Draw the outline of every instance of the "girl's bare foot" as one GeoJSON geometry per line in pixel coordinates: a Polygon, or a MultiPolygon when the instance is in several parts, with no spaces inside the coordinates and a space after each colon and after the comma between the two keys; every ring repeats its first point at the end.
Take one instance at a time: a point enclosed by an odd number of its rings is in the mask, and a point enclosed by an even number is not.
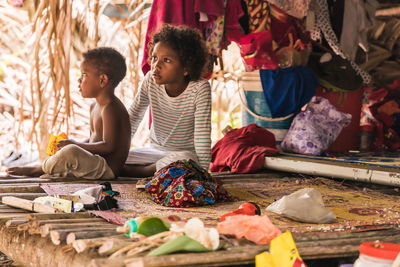
{"type": "Polygon", "coordinates": [[[16,167],[8,168],[6,171],[8,175],[25,176],[30,176],[37,177],[43,174],[45,174],[44,173],[40,165],[39,166],[23,167],[16,167]]]}

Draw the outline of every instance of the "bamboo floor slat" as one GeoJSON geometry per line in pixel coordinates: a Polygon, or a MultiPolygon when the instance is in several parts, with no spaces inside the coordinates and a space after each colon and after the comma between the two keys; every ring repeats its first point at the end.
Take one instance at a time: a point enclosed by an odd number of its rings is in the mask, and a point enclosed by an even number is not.
{"type": "MultiPolygon", "coordinates": [[[[82,249],[82,244],[98,245],[102,241],[115,236],[112,232],[113,226],[109,223],[86,212],[80,213],[38,214],[0,204],[0,250],[21,265],[40,266],[52,266],[61,264],[67,266],[135,266],[140,263],[144,266],[226,266],[242,264],[253,264],[255,255],[268,249],[268,246],[258,246],[247,242],[231,240],[226,250],[206,253],[189,253],[152,257],[122,258],[108,259],[99,255],[94,248],[82,249]],[[58,230],[64,237],[60,245],[54,245],[50,239],[50,233],[58,230]],[[78,240],[79,242],[80,253],[76,252],[73,246],[78,240]],[[66,238],[68,234],[73,237],[70,244],[66,245],[66,238]],[[93,226],[86,226],[92,222],[93,226]]],[[[306,233],[293,235],[298,249],[303,259],[316,259],[354,256],[358,255],[359,246],[361,242],[378,240],[386,242],[398,242],[400,238],[400,230],[396,228],[389,228],[383,230],[359,232],[306,233]]],[[[40,187],[40,183],[49,183],[48,179],[40,178],[23,178],[9,179],[0,177],[0,196],[16,196],[21,198],[32,199],[45,194],[40,187]]],[[[255,179],[265,179],[283,177],[289,175],[279,172],[267,172],[258,174],[235,175],[224,173],[214,175],[228,184],[239,179],[244,183],[249,182],[255,179]]],[[[393,187],[374,185],[368,185],[371,189],[387,193],[398,193],[393,187]]],[[[92,181],[76,180],[65,180],[49,181],[56,183],[98,183],[102,181],[92,181]]],[[[120,179],[117,183],[135,183],[137,179],[120,179]]]]}

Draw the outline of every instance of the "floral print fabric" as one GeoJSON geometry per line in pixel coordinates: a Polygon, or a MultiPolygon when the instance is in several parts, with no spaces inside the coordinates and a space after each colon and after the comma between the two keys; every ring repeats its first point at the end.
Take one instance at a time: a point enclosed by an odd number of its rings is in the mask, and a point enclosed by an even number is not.
{"type": "Polygon", "coordinates": [[[227,201],[232,199],[229,193],[215,180],[211,176],[207,171],[199,166],[193,160],[180,160],[172,163],[156,172],[153,178],[146,178],[138,182],[141,183],[145,182],[145,189],[151,196],[153,201],[164,206],[175,207],[186,207],[208,205],[212,205],[218,201],[227,201]]]}
{"type": "Polygon", "coordinates": [[[322,97],[314,96],[311,100],[306,110],[301,112],[295,117],[287,134],[281,144],[281,148],[286,151],[310,155],[319,155],[325,151],[335,140],[343,128],[349,124],[351,120],[351,114],[344,113],[339,111],[326,99],[322,97]]]}

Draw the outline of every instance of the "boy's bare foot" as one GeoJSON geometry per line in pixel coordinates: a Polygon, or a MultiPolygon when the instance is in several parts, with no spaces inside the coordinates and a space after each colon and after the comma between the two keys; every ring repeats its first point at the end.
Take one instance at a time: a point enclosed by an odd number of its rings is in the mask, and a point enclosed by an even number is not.
{"type": "Polygon", "coordinates": [[[25,176],[32,176],[37,177],[43,174],[45,174],[44,173],[40,165],[39,166],[23,167],[16,167],[8,168],[6,171],[8,175],[25,176]]]}

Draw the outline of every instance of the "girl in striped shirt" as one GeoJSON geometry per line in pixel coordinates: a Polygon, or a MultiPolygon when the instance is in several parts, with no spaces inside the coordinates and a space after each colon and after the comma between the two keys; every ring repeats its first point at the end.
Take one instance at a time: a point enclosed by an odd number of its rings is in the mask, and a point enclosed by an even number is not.
{"type": "Polygon", "coordinates": [[[129,110],[132,136],[135,134],[148,106],[151,106],[152,121],[150,132],[150,148],[138,149],[131,150],[125,165],[123,175],[127,176],[144,177],[153,175],[155,171],[177,160],[192,159],[208,170],[211,158],[211,90],[209,82],[201,77],[208,58],[208,52],[200,34],[197,30],[184,27],[179,27],[168,25],[164,25],[159,32],[154,35],[150,47],[150,54],[151,70],[147,73],[129,110]]]}

